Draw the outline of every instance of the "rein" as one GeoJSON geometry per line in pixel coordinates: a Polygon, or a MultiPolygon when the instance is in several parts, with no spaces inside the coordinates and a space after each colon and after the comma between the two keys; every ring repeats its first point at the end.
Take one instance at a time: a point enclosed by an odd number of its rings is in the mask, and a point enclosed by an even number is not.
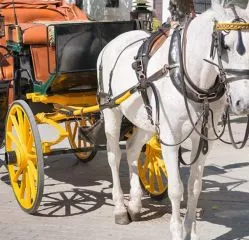
{"type": "MultiPolygon", "coordinates": [[[[217,82],[211,89],[205,90],[198,88],[192,81],[188,74],[186,64],[186,56],[187,30],[191,22],[191,20],[187,22],[185,27],[182,41],[182,45],[180,71],[181,76],[180,78],[181,82],[182,90],[181,92],[184,98],[185,104],[191,124],[192,124],[193,128],[191,132],[195,131],[200,137],[199,145],[197,151],[196,155],[192,163],[188,164],[182,159],[181,148],[180,146],[179,151],[179,160],[182,164],[187,165],[191,165],[195,163],[201,153],[201,148],[204,155],[206,154],[208,149],[208,145],[207,141],[211,141],[220,140],[226,142],[221,139],[225,131],[226,124],[223,125],[223,129],[220,135],[217,133],[214,125],[213,114],[211,114],[213,131],[215,132],[216,138],[212,139],[208,138],[207,133],[206,126],[208,122],[209,112],[212,111],[209,107],[209,103],[212,99],[217,97],[217,92],[221,89],[227,89],[230,82],[232,82],[244,79],[249,79],[249,69],[224,69],[222,62],[222,53],[223,47],[221,43],[221,31],[242,30],[249,29],[249,23],[241,22],[235,22],[227,24],[215,22],[211,51],[213,54],[217,52],[218,58],[218,65],[215,64],[208,60],[204,60],[218,67],[220,74],[217,82]],[[202,125],[201,132],[196,128],[196,123],[193,121],[188,104],[187,90],[187,86],[184,80],[185,78],[187,82],[193,91],[197,93],[200,100],[203,100],[203,121],[202,125]]],[[[236,149],[240,149],[244,147],[248,139],[249,133],[249,118],[248,116],[247,126],[244,138],[242,142],[237,143],[235,142],[232,131],[230,117],[228,109],[226,113],[227,122],[231,143],[236,149]],[[238,146],[239,143],[241,143],[241,146],[238,146]]],[[[159,136],[160,143],[164,145],[169,146],[169,145],[162,141],[159,136]]],[[[178,43],[178,47],[181,48],[181,43],[178,43]]],[[[158,131],[158,137],[161,132],[158,131]]]]}
{"type": "MultiPolygon", "coordinates": [[[[220,81],[220,84],[224,84],[224,85],[227,90],[229,83],[245,79],[249,80],[249,69],[224,69],[222,61],[222,53],[224,46],[222,46],[222,31],[228,31],[235,30],[239,31],[244,30],[249,30],[249,23],[238,21],[240,22],[225,23],[221,23],[215,22],[213,34],[213,39],[211,47],[211,52],[210,56],[214,58],[216,51],[218,58],[218,65],[208,60],[204,59],[205,61],[218,67],[220,73],[219,77],[220,81]]],[[[212,122],[212,127],[217,139],[207,139],[210,140],[220,140],[228,144],[232,144],[234,148],[238,149],[242,149],[245,145],[248,139],[249,133],[249,115],[247,118],[247,125],[244,138],[242,142],[236,143],[233,136],[230,119],[229,108],[227,108],[226,113],[226,120],[223,129],[222,134],[218,135],[215,128],[213,118],[213,113],[211,114],[212,122]],[[224,133],[225,128],[227,123],[231,143],[225,141],[221,138],[224,133]],[[238,144],[242,144],[239,147],[238,144]]],[[[200,147],[202,139],[207,140],[206,135],[203,136],[203,128],[201,133],[197,130],[191,116],[186,98],[186,94],[184,92],[183,96],[184,96],[186,108],[189,116],[190,121],[197,134],[200,136],[200,141],[196,156],[191,164],[187,164],[182,158],[181,150],[181,146],[179,150],[179,160],[182,164],[187,165],[191,165],[196,162],[200,154],[200,147]]],[[[183,38],[183,48],[184,68],[184,73],[187,81],[194,90],[198,92],[204,91],[195,86],[188,75],[186,69],[186,57],[185,53],[186,41],[186,28],[183,38]]],[[[239,40],[243,43],[241,33],[239,35],[239,40]]],[[[210,90],[205,92],[206,96],[210,90]]],[[[209,100],[206,97],[207,105],[209,100]]],[[[181,84],[185,85],[184,80],[181,84]]],[[[212,110],[208,107],[210,112],[212,110]]],[[[187,27],[190,25],[187,23],[187,27]]]]}
{"type": "MultiPolygon", "coordinates": [[[[180,32],[183,29],[177,26],[171,38],[170,51],[176,50],[173,54],[169,55],[169,65],[165,64],[163,68],[158,71],[151,76],[147,78],[146,70],[147,66],[143,61],[142,55],[138,55],[133,66],[138,78],[138,84],[129,89],[130,95],[138,91],[143,95],[143,100],[147,99],[144,103],[148,118],[155,127],[158,140],[161,144],[171,147],[181,145],[195,131],[200,137],[199,145],[194,160],[189,164],[187,164],[182,158],[180,146],[179,151],[179,161],[185,165],[191,165],[197,161],[201,153],[205,155],[208,151],[208,141],[220,140],[225,143],[232,144],[235,148],[240,149],[244,147],[248,139],[249,133],[249,114],[248,116],[246,132],[242,142],[235,142],[232,131],[229,111],[227,108],[222,131],[220,135],[216,131],[214,122],[213,113],[210,108],[209,104],[220,99],[228,88],[229,83],[245,79],[249,80],[249,69],[224,69],[222,61],[222,52],[225,48],[222,33],[222,31],[229,31],[234,30],[238,31],[245,30],[249,30],[249,23],[243,22],[221,23],[215,22],[213,30],[211,47],[210,52],[210,56],[213,60],[216,54],[218,58],[218,64],[206,59],[203,60],[217,67],[220,73],[216,80],[214,86],[207,90],[201,89],[194,84],[187,71],[186,60],[187,30],[192,20],[191,18],[185,25],[182,39],[180,32]],[[160,103],[154,82],[165,76],[169,72],[173,84],[179,92],[183,95],[185,104],[189,119],[193,128],[184,140],[174,144],[169,144],[162,141],[160,137],[160,111],[159,113],[160,103]],[[193,120],[190,111],[188,100],[203,104],[203,111],[198,117],[195,124],[193,120]],[[151,88],[155,99],[156,109],[156,119],[154,124],[152,118],[152,109],[147,94],[147,88],[151,88]],[[208,120],[211,115],[212,127],[216,138],[212,139],[208,138],[208,120]],[[231,143],[221,140],[227,124],[228,127],[231,143]],[[197,125],[200,121],[203,117],[201,131],[197,130],[197,125]],[[241,146],[236,145],[241,143],[241,146]]],[[[112,99],[111,83],[114,69],[121,55],[132,43],[122,51],[118,57],[110,74],[109,93],[104,93],[103,88],[100,83],[99,97],[107,100],[105,103],[100,105],[100,109],[113,108],[119,105],[115,102],[118,97],[122,97],[123,94],[112,99]]],[[[102,60],[100,66],[100,82],[102,82],[102,60]]],[[[134,43],[144,40],[141,39],[134,43]]],[[[241,36],[240,40],[243,42],[241,36]]]]}

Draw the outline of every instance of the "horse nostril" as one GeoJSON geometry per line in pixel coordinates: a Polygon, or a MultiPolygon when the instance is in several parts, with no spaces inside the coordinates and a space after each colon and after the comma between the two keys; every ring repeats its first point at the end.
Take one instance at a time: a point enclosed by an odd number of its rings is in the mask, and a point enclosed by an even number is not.
{"type": "Polygon", "coordinates": [[[238,100],[236,103],[236,107],[240,107],[241,101],[242,100],[238,100]]]}

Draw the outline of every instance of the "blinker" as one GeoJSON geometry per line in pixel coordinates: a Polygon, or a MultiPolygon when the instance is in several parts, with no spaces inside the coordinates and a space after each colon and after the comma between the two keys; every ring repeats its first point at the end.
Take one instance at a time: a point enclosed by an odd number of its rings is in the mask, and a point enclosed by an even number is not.
{"type": "Polygon", "coordinates": [[[242,34],[240,30],[238,32],[238,43],[236,48],[237,52],[241,55],[244,55],[246,51],[245,46],[243,42],[242,34]]]}

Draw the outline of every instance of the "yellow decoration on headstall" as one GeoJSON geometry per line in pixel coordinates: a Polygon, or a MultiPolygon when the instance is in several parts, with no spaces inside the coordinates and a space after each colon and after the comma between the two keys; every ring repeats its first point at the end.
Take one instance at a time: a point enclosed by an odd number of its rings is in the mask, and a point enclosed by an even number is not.
{"type": "Polygon", "coordinates": [[[241,22],[235,22],[233,23],[216,23],[214,27],[214,30],[222,31],[237,30],[249,30],[249,23],[241,22]]]}

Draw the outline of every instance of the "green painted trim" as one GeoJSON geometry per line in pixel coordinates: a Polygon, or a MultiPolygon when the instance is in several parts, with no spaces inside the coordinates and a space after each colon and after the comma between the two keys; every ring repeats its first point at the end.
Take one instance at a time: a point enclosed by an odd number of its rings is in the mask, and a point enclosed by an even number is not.
{"type": "Polygon", "coordinates": [[[34,84],[34,89],[33,87],[34,92],[41,93],[39,94],[44,94],[44,95],[46,94],[48,89],[52,84],[55,79],[56,75],[55,74],[51,74],[48,80],[43,84],[34,84]]]}
{"type": "Polygon", "coordinates": [[[7,42],[6,46],[7,44],[7,49],[14,52],[18,52],[18,53],[22,52],[23,48],[22,44],[14,42],[7,41],[7,42]]]}

